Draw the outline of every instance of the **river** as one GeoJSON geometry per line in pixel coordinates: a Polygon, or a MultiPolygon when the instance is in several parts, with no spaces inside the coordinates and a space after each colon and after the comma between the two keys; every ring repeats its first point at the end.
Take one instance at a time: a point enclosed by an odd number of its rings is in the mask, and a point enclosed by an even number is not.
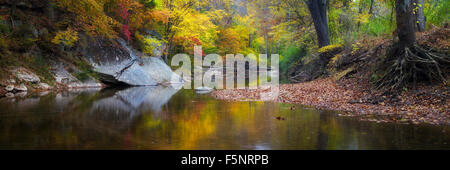
{"type": "Polygon", "coordinates": [[[51,92],[36,94],[30,94],[23,98],[0,98],[0,149],[138,149],[173,150],[210,149],[214,150],[231,149],[244,150],[327,149],[336,150],[385,149],[450,149],[450,127],[446,126],[422,125],[413,125],[360,121],[356,118],[346,117],[338,117],[336,112],[315,110],[315,109],[297,105],[295,110],[289,109],[294,105],[270,102],[235,102],[219,101],[206,94],[197,94],[192,90],[176,90],[170,87],[138,87],[123,89],[89,89],[60,92],[51,92]],[[277,120],[278,115],[286,120],[277,120]]]}

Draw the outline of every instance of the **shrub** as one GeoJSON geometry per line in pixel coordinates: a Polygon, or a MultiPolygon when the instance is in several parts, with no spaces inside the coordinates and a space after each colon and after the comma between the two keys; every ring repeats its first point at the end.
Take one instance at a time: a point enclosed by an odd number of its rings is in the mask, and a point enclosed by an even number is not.
{"type": "Polygon", "coordinates": [[[8,48],[5,38],[1,37],[0,40],[0,51],[4,49],[7,49],[8,48]]]}
{"type": "Polygon", "coordinates": [[[450,16],[449,8],[450,4],[450,1],[446,0],[441,0],[432,2],[428,3],[425,3],[425,8],[424,10],[427,22],[427,25],[433,25],[440,26],[445,23],[448,22],[449,22],[450,16]]]}
{"type": "Polygon", "coordinates": [[[58,45],[63,45],[66,47],[72,47],[79,38],[78,37],[78,33],[75,31],[69,28],[69,29],[65,31],[61,31],[57,32],[55,36],[52,40],[51,42],[58,45]]]}
{"type": "Polygon", "coordinates": [[[4,24],[2,23],[6,21],[0,19],[0,33],[1,33],[5,34],[10,33],[10,29],[8,25],[6,24],[4,24]]]}
{"type": "Polygon", "coordinates": [[[68,22],[77,30],[81,30],[85,31],[89,35],[95,36],[97,35],[102,36],[108,38],[115,38],[118,34],[112,29],[118,27],[118,22],[104,13],[104,7],[107,1],[85,0],[57,0],[56,5],[59,9],[75,14],[76,18],[72,21],[68,22]]]}
{"type": "Polygon", "coordinates": [[[159,40],[155,38],[153,38],[149,36],[146,37],[138,33],[136,33],[135,36],[139,43],[141,51],[145,54],[150,55],[150,56],[154,55],[153,52],[155,49],[156,48],[161,48],[164,43],[164,41],[163,40],[159,40]]]}
{"type": "Polygon", "coordinates": [[[342,47],[342,45],[340,44],[332,44],[334,45],[329,45],[321,48],[317,51],[320,53],[324,53],[334,51],[334,50],[342,47]]]}
{"type": "Polygon", "coordinates": [[[148,8],[152,9],[157,8],[157,9],[162,8],[162,0],[140,0],[140,3],[144,5],[147,9],[148,8]]]}

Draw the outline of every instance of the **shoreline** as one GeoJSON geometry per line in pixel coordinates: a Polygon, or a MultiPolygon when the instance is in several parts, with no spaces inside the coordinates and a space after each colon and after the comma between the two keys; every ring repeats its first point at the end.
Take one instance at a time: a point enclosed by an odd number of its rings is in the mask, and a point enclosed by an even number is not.
{"type": "MultiPolygon", "coordinates": [[[[329,110],[341,112],[338,116],[346,116],[357,117],[365,121],[371,121],[379,123],[386,122],[416,124],[450,125],[450,104],[448,100],[449,96],[447,87],[435,86],[424,88],[417,87],[401,94],[397,98],[391,99],[384,96],[377,99],[373,99],[375,95],[374,92],[369,90],[369,86],[363,83],[359,83],[353,79],[347,79],[340,81],[335,81],[331,78],[325,78],[303,83],[289,84],[281,84],[279,96],[274,102],[310,106],[322,110],[329,110]],[[423,94],[435,93],[437,97],[430,97],[423,94]]],[[[269,101],[263,99],[261,95],[265,90],[233,89],[235,90],[217,90],[212,92],[211,96],[219,100],[236,101],[269,101]]]]}

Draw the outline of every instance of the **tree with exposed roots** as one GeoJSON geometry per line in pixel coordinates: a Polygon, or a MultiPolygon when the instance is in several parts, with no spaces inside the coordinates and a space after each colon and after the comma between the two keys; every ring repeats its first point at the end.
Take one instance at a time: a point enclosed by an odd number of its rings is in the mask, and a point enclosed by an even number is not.
{"type": "Polygon", "coordinates": [[[416,40],[415,29],[416,19],[414,13],[415,5],[413,4],[414,0],[396,0],[395,4],[396,12],[397,28],[396,32],[398,37],[398,42],[395,43],[389,53],[385,62],[389,65],[387,71],[383,77],[377,82],[377,88],[381,89],[386,93],[394,93],[405,86],[409,82],[415,82],[423,80],[437,81],[446,83],[446,74],[441,70],[448,69],[450,62],[450,57],[446,54],[441,54],[432,48],[420,45],[417,44],[416,40]]]}

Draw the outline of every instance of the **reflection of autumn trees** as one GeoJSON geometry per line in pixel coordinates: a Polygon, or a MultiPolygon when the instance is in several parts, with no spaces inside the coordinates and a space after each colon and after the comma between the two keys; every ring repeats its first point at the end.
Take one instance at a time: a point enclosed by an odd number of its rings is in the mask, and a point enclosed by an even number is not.
{"type": "MultiPolygon", "coordinates": [[[[162,118],[155,118],[153,114],[143,114],[141,122],[137,124],[135,132],[136,141],[142,142],[151,141],[152,139],[156,139],[162,143],[157,144],[162,147],[157,149],[196,149],[199,141],[204,139],[210,135],[211,133],[215,131],[216,117],[214,113],[214,104],[200,103],[196,103],[178,111],[178,113],[170,114],[166,110],[162,118]],[[171,146],[169,143],[175,144],[171,146]]],[[[151,143],[149,142],[144,145],[151,145],[151,143]]]]}
{"type": "Polygon", "coordinates": [[[0,99],[0,148],[41,148],[64,149],[235,149],[394,149],[425,148],[429,149],[446,147],[443,143],[450,140],[450,133],[442,133],[442,128],[436,127],[414,127],[409,125],[387,124],[379,124],[359,121],[351,118],[337,118],[335,113],[310,109],[303,109],[299,106],[293,110],[289,109],[293,105],[267,102],[229,102],[214,100],[207,95],[194,95],[192,91],[183,91],[174,95],[166,105],[162,107],[161,111],[155,111],[147,107],[141,107],[136,109],[138,113],[131,117],[123,111],[118,113],[111,110],[104,112],[91,112],[95,102],[102,100],[107,96],[111,96],[107,90],[102,92],[52,94],[39,98],[22,99],[15,102],[11,102],[5,99],[0,99]],[[274,119],[278,116],[286,117],[285,121],[274,119]]]}

